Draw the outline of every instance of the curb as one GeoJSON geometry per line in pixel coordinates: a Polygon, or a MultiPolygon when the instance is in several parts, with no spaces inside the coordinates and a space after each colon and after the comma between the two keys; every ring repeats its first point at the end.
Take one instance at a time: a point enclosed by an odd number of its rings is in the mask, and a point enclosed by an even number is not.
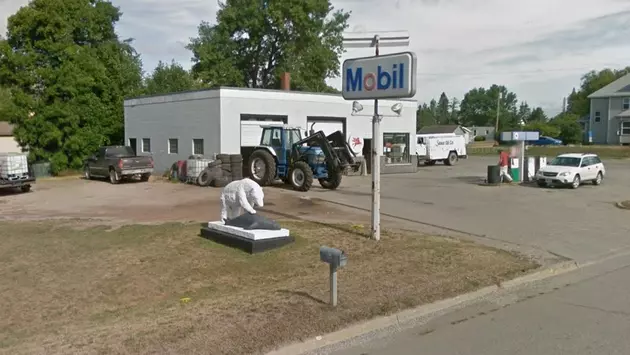
{"type": "Polygon", "coordinates": [[[424,318],[431,318],[452,309],[462,308],[494,293],[531,283],[576,270],[582,266],[574,261],[566,261],[555,264],[532,273],[505,282],[498,286],[489,286],[476,291],[451,298],[420,306],[416,308],[402,311],[392,315],[375,318],[326,335],[313,338],[301,343],[295,343],[266,353],[266,355],[296,355],[312,352],[374,332],[393,327],[402,327],[406,324],[410,325],[424,318]]]}

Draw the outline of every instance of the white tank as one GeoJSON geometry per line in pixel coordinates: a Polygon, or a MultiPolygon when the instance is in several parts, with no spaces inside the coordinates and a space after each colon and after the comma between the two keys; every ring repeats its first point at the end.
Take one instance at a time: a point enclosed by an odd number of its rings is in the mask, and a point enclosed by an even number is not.
{"type": "Polygon", "coordinates": [[[28,177],[28,166],[27,155],[23,153],[0,153],[0,178],[5,179],[12,180],[16,180],[23,179],[28,177]]]}
{"type": "Polygon", "coordinates": [[[207,168],[209,163],[213,162],[213,159],[199,158],[187,159],[186,170],[186,175],[187,179],[192,180],[196,180],[203,170],[207,168]]]}

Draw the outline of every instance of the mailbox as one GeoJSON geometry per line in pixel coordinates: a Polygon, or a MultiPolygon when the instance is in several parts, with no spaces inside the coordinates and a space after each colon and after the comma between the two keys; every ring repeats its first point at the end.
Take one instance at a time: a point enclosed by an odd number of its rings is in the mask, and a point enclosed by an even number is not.
{"type": "Polygon", "coordinates": [[[347,255],[341,250],[324,246],[320,247],[320,260],[329,264],[333,267],[344,267],[347,263],[347,255]]]}

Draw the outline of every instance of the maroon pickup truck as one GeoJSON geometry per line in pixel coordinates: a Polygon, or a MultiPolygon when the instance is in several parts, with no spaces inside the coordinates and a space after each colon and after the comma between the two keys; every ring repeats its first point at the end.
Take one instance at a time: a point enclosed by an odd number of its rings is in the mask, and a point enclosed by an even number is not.
{"type": "Polygon", "coordinates": [[[149,156],[137,156],[131,147],[127,146],[106,146],[100,148],[97,154],[90,157],[85,161],[84,168],[84,175],[86,179],[99,178],[108,178],[112,184],[117,184],[122,180],[140,176],[141,181],[148,181],[153,172],[154,168],[153,159],[149,156]]]}

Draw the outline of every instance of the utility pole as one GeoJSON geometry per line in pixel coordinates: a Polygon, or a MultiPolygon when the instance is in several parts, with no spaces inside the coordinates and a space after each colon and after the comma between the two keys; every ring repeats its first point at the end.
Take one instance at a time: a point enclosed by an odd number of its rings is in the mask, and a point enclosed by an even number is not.
{"type": "MultiPolygon", "coordinates": [[[[500,103],[503,95],[500,91],[498,96],[497,103],[497,111],[495,125],[495,137],[498,135],[499,131],[499,126],[500,108],[500,103]]],[[[495,140],[496,142],[496,137],[495,140]]],[[[498,145],[498,140],[497,143],[498,145]]]]}

